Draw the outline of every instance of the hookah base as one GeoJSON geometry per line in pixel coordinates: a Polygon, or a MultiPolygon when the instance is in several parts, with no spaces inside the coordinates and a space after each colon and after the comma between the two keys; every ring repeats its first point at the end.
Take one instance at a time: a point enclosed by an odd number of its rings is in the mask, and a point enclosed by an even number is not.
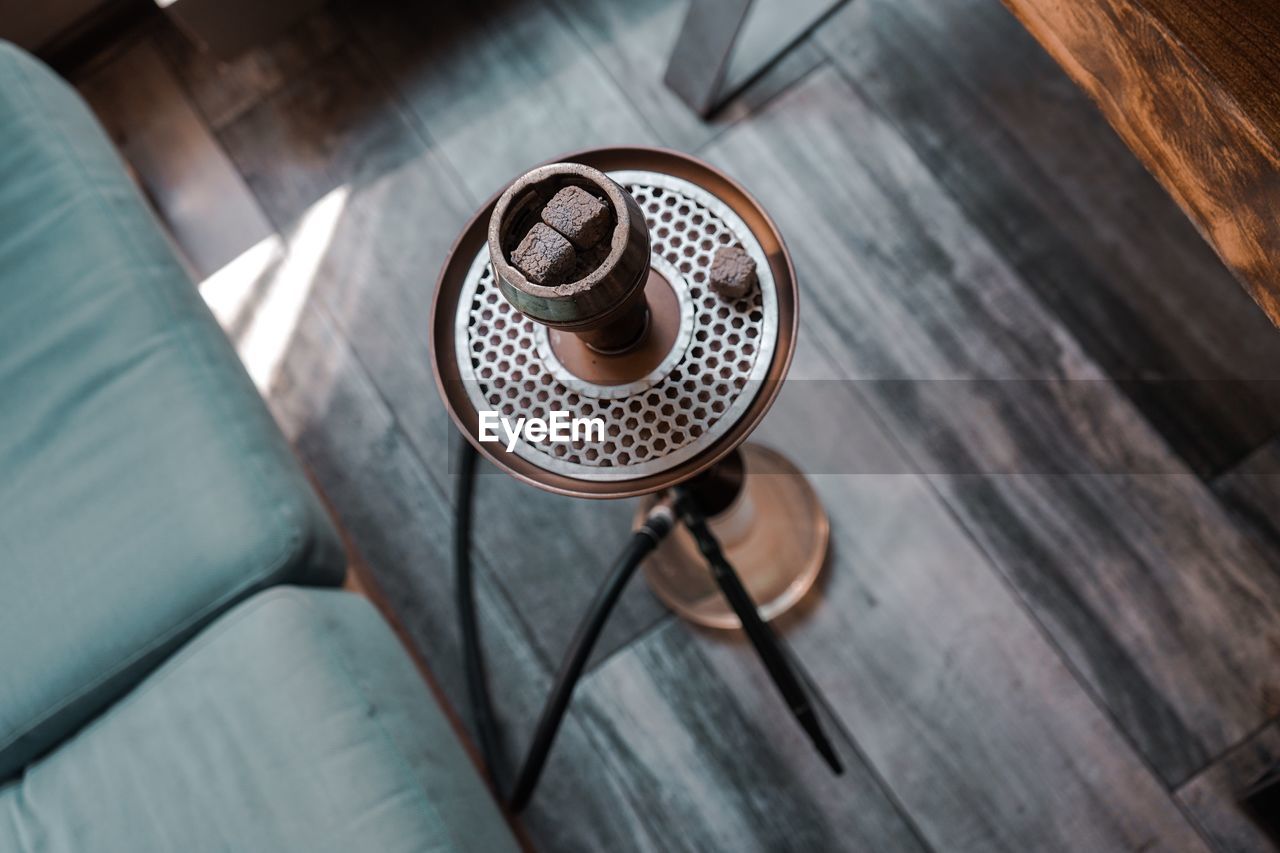
{"type": "MultiPolygon", "coordinates": [[[[743,472],[741,484],[728,506],[708,519],[708,524],[765,620],[771,620],[798,603],[815,583],[825,561],[829,540],[829,519],[816,493],[802,473],[782,455],[762,445],[749,442],[738,448],[743,472]]],[[[692,537],[684,527],[679,525],[644,563],[643,571],[653,592],[678,615],[697,624],[718,628],[739,628],[741,622],[723,597],[692,537]]],[[[639,526],[658,496],[645,497],[635,517],[639,526]]]]}

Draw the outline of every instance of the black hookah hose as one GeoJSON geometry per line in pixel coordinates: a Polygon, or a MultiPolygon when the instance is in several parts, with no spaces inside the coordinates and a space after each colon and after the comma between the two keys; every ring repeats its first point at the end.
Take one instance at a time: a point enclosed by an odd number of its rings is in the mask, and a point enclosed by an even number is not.
{"type": "Polygon", "coordinates": [[[459,455],[455,484],[454,532],[453,541],[455,576],[455,606],[459,615],[461,640],[466,680],[478,743],[486,771],[495,790],[499,792],[500,750],[498,733],[487,683],[482,647],[480,643],[474,598],[474,580],[470,554],[472,499],[477,452],[465,438],[459,436],[459,455]]]}
{"type": "MultiPolygon", "coordinates": [[[[581,673],[609,616],[635,570],[671,530],[676,518],[669,502],[659,501],[650,511],[643,525],[634,531],[593,600],[571,642],[543,708],[529,748],[507,803],[512,812],[519,812],[527,805],[539,778],[581,673]]],[[[457,472],[454,543],[457,606],[459,613],[466,678],[480,749],[492,785],[502,799],[499,740],[480,646],[474,599],[474,580],[469,550],[472,494],[477,453],[464,438],[457,472]]]]}
{"type": "Polygon", "coordinates": [[[674,514],[668,505],[659,502],[649,514],[642,526],[634,531],[603,584],[597,592],[566,653],[540,717],[524,763],[519,773],[509,801],[510,809],[518,813],[526,806],[536,785],[579,678],[600,633],[620,595],[637,568],[671,530],[674,523],[674,514]]]}

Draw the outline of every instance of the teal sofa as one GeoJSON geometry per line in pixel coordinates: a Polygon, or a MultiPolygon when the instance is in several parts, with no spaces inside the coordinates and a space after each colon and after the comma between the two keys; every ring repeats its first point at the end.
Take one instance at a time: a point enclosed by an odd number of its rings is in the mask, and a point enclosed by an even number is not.
{"type": "Polygon", "coordinates": [[[97,123],[72,89],[20,50],[0,42],[0,852],[123,851],[500,851],[516,848],[505,822],[442,713],[390,629],[365,599],[339,589],[346,560],[328,519],[260,398],[97,123]]]}

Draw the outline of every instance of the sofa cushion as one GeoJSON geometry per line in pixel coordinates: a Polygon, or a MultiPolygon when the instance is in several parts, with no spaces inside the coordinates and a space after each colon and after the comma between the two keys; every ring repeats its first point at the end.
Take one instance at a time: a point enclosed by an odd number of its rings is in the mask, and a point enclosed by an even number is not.
{"type": "Polygon", "coordinates": [[[394,635],[367,600],[347,592],[283,587],[262,593],[222,617],[107,713],[0,792],[0,849],[17,853],[76,851],[357,851],[484,851],[492,853],[516,849],[506,824],[453,731],[394,635]]]}
{"type": "Polygon", "coordinates": [[[345,563],[330,525],[233,350],[199,297],[105,136],[74,91],[29,57],[0,42],[0,782],[67,735],[127,689],[214,615],[256,590],[281,581],[338,583],[345,563]]]}

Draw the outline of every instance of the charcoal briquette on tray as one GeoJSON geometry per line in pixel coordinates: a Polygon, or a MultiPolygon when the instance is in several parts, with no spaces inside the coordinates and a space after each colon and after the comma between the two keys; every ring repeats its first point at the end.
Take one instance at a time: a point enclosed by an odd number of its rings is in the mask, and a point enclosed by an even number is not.
{"type": "Polygon", "coordinates": [[[546,224],[539,222],[532,227],[511,254],[510,260],[531,282],[546,286],[554,286],[563,282],[566,276],[575,266],[576,254],[572,245],[560,234],[546,224]]]}
{"type": "Polygon", "coordinates": [[[756,263],[739,244],[720,248],[714,255],[710,271],[710,285],[713,291],[726,298],[737,299],[747,294],[756,282],[756,263]]]}
{"type": "Polygon", "coordinates": [[[584,189],[577,186],[566,186],[558,191],[546,205],[541,213],[542,220],[580,249],[592,247],[604,239],[609,227],[609,209],[606,204],[584,189]]]}

